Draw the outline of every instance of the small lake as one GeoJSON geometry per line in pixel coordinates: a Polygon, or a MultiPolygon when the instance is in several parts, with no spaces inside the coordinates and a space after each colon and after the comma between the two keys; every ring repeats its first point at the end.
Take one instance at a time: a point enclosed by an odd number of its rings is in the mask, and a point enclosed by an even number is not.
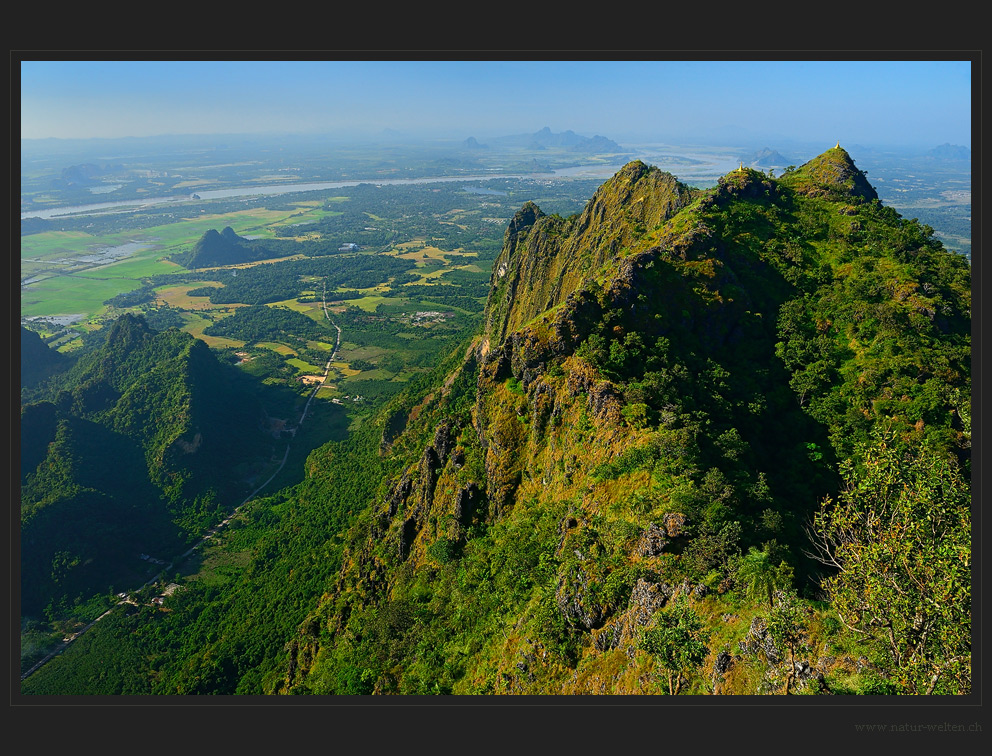
{"type": "Polygon", "coordinates": [[[29,321],[44,321],[58,326],[65,327],[70,325],[85,318],[86,314],[62,314],[64,315],[40,316],[32,316],[23,319],[29,321]]]}
{"type": "Polygon", "coordinates": [[[153,245],[133,241],[124,244],[102,249],[95,252],[72,258],[72,261],[76,263],[101,264],[107,264],[127,257],[145,249],[150,249],[153,245]]]}

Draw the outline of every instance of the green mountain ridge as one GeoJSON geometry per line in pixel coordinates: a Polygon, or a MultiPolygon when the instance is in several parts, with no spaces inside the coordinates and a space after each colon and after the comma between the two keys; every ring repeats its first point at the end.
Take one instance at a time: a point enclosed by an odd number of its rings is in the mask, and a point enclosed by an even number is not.
{"type": "MultiPolygon", "coordinates": [[[[880,432],[908,447],[954,455],[967,466],[967,430],[956,407],[969,388],[970,287],[967,263],[945,251],[917,226],[880,206],[875,191],[839,146],[776,181],[748,168],[724,176],[714,191],[690,191],[671,176],[636,162],[627,166],[570,220],[544,216],[536,206],[525,206],[515,215],[494,268],[484,332],[442,384],[421,398],[385,461],[401,472],[386,482],[350,534],[342,570],[320,605],[301,626],[280,691],[309,693],[643,693],[651,655],[639,651],[667,609],[698,606],[706,614],[744,584],[741,555],[758,554],[781,568],[776,584],[810,592],[827,574],[809,557],[806,531],[823,501],[837,494],[839,460],[859,462],[880,432]]],[[[747,653],[735,652],[734,636],[710,624],[724,646],[706,647],[706,658],[725,654],[741,675],[740,686],[769,684],[777,674],[770,659],[761,682],[747,653]]],[[[820,680],[836,672],[825,659],[810,657],[820,680]]],[[[735,626],[738,648],[758,630],[735,626]]]]}
{"type": "MultiPolygon", "coordinates": [[[[352,430],[352,436],[310,453],[304,482],[254,503],[230,534],[231,557],[247,561],[213,585],[194,578],[161,607],[141,606],[115,614],[112,625],[25,682],[25,692],[272,694],[960,694],[970,692],[970,265],[935,241],[932,230],[885,207],[847,152],[838,146],[778,178],[747,168],[730,172],[712,190],[695,190],[655,167],[634,161],[601,186],[582,212],[564,219],[528,202],[513,216],[494,264],[481,330],[352,430]],[[91,659],[130,660],[111,675],[96,674],[91,659]]],[[[57,402],[24,408],[45,439],[24,443],[29,470],[57,434],[67,448],[86,422],[108,422],[121,435],[142,412],[137,385],[124,376],[159,347],[138,322],[125,321],[100,355],[79,366],[57,402]],[[74,420],[64,421],[56,408],[79,407],[74,420]]],[[[184,421],[140,449],[154,461],[193,443],[195,425],[184,421]]],[[[175,405],[197,415],[196,382],[161,380],[177,389],[175,405]]],[[[192,348],[164,376],[202,369],[210,350],[192,348]]],[[[74,569],[71,548],[47,566],[54,575],[74,569]]],[[[65,479],[101,491],[77,466],[65,479]]]]}
{"type": "Polygon", "coordinates": [[[691,200],[695,191],[677,181],[672,175],[650,170],[639,160],[626,166],[598,190],[582,213],[568,219],[544,215],[536,205],[528,203],[511,218],[502,251],[495,262],[485,330],[487,340],[501,340],[510,331],[563,302],[585,278],[602,266],[617,250],[631,242],[635,234],[657,227],[691,200]]]}
{"type": "Polygon", "coordinates": [[[243,489],[231,461],[239,458],[248,464],[261,453],[272,453],[260,430],[261,411],[251,394],[231,384],[230,377],[203,342],[177,330],[153,332],[140,316],[125,315],[115,321],[104,345],[82,358],[52,383],[47,399],[24,406],[21,417],[22,471],[23,606],[26,613],[37,613],[52,597],[99,590],[126,556],[174,548],[223,516],[221,502],[243,489]],[[49,563],[60,554],[67,555],[79,574],[66,573],[52,584],[49,563]]]}
{"type": "Polygon", "coordinates": [[[68,366],[67,358],[54,349],[48,347],[38,334],[27,329],[22,325],[20,331],[20,345],[21,383],[22,387],[35,385],[68,366]]]}

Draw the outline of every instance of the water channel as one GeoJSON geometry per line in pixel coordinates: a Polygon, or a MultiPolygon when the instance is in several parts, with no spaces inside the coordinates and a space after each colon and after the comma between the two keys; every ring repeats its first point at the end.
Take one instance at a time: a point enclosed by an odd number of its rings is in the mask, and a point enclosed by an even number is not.
{"type": "Polygon", "coordinates": [[[30,210],[21,213],[21,219],[32,218],[50,219],[59,217],[91,215],[106,212],[123,212],[140,208],[171,203],[184,203],[238,197],[274,195],[342,188],[364,184],[383,185],[409,185],[448,182],[478,182],[499,179],[549,179],[562,178],[578,175],[589,178],[588,171],[602,174],[601,178],[608,178],[618,171],[621,166],[583,166],[549,173],[533,174],[503,174],[445,177],[430,177],[407,179],[373,179],[244,187],[214,190],[201,190],[196,192],[200,200],[192,199],[190,195],[167,196],[30,210]]]}

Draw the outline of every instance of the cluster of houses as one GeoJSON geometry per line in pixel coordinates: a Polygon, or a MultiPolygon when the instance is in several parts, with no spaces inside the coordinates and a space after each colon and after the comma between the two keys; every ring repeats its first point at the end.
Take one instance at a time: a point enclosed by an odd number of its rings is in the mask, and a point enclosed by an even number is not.
{"type": "MultiPolygon", "coordinates": [[[[359,403],[364,401],[364,397],[360,395],[351,396],[346,394],[342,399],[354,402],[359,403]]],[[[342,400],[338,398],[332,398],[331,402],[339,405],[344,404],[342,400]]]]}
{"type": "Polygon", "coordinates": [[[454,316],[454,312],[428,311],[417,311],[411,317],[411,322],[414,324],[424,321],[436,321],[440,319],[446,319],[454,316]]]}

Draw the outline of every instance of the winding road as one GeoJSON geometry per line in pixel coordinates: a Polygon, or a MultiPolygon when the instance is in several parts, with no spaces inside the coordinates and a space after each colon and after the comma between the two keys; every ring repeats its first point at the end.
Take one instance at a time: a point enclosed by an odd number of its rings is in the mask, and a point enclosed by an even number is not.
{"type": "Polygon", "coordinates": [[[325,278],[322,299],[322,304],[325,317],[328,321],[337,331],[336,342],[329,359],[325,366],[321,382],[315,386],[308,399],[297,427],[303,423],[313,399],[316,395],[318,391],[326,382],[332,363],[337,357],[341,342],[341,329],[330,317],[326,302],[326,280],[325,278]]]}

